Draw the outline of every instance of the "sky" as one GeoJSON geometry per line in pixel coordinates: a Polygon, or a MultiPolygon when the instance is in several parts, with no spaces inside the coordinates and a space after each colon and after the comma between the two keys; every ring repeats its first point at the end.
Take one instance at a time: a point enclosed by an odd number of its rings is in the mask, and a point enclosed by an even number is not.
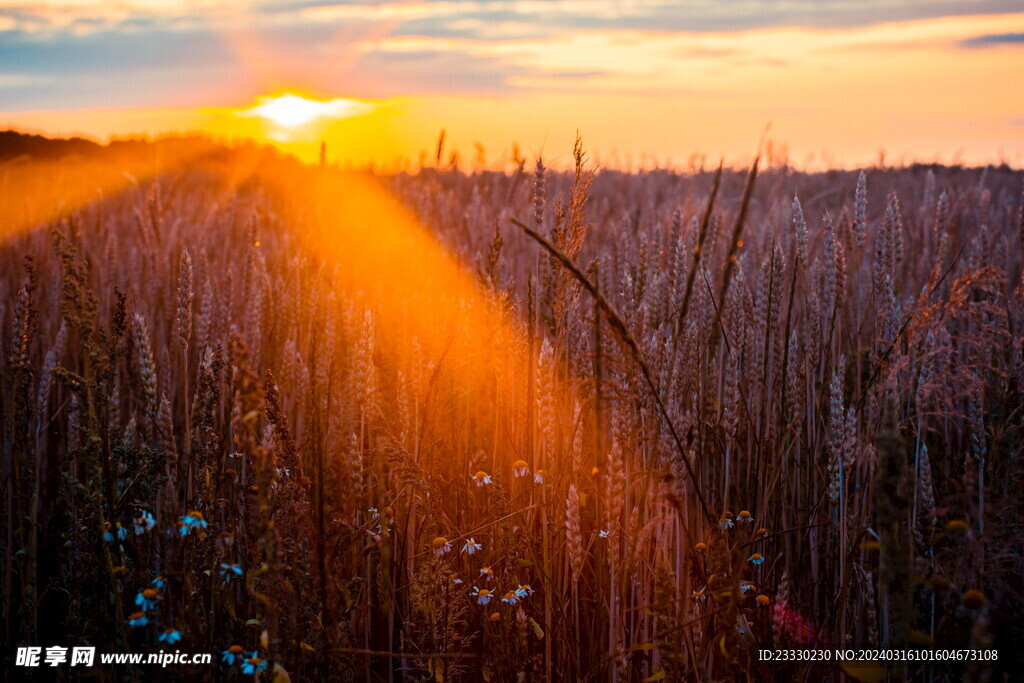
{"type": "Polygon", "coordinates": [[[741,163],[752,155],[767,128],[773,158],[806,167],[930,161],[1024,165],[1024,8],[1020,0],[475,0],[385,1],[357,0],[0,0],[0,126],[58,135],[81,134],[103,140],[137,134],[201,132],[223,139],[250,137],[270,141],[312,160],[325,140],[330,160],[383,165],[432,159],[440,130],[446,130],[446,153],[457,149],[462,166],[510,164],[516,154],[567,164],[578,131],[592,157],[604,166],[691,166],[705,159],[741,163]],[[285,125],[263,114],[270,97],[287,93],[322,102],[285,125]]]}

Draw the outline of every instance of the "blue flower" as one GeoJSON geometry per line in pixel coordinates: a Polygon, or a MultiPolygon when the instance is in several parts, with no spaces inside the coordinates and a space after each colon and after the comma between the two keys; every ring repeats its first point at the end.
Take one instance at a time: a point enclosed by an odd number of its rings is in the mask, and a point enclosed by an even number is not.
{"type": "Polygon", "coordinates": [[[222,662],[226,663],[230,665],[234,664],[236,660],[240,660],[243,658],[244,652],[242,647],[236,644],[231,646],[222,652],[222,662]]]}
{"type": "Polygon", "coordinates": [[[141,591],[136,595],[135,604],[145,611],[155,608],[158,597],[158,590],[154,588],[150,588],[141,591]]]}
{"type": "Polygon", "coordinates": [[[240,576],[243,574],[243,570],[239,564],[234,564],[220,563],[221,568],[220,573],[228,582],[235,576],[240,576]]]}
{"type": "Polygon", "coordinates": [[[191,529],[206,529],[208,525],[201,512],[197,511],[192,511],[180,517],[181,525],[180,532],[182,536],[187,536],[191,529]]]}
{"type": "Polygon", "coordinates": [[[265,671],[267,667],[267,662],[263,659],[258,657],[256,652],[249,653],[250,657],[242,664],[242,674],[253,674],[265,671]]]}
{"type": "Polygon", "coordinates": [[[152,586],[158,589],[162,589],[166,586],[166,581],[165,577],[161,575],[156,577],[151,583],[152,586]]]}
{"type": "Polygon", "coordinates": [[[610,530],[599,530],[598,534],[600,538],[609,538],[610,534],[610,530]]]}
{"type": "Polygon", "coordinates": [[[462,549],[462,551],[471,555],[477,551],[482,549],[482,544],[475,542],[475,538],[469,537],[466,541],[462,549]]]}
{"type": "Polygon", "coordinates": [[[140,535],[149,531],[156,525],[156,519],[148,510],[142,510],[140,516],[133,521],[135,534],[140,535]]]}
{"type": "Polygon", "coordinates": [[[749,559],[750,562],[756,565],[761,565],[764,561],[764,557],[758,553],[754,553],[749,559]]]}
{"type": "Polygon", "coordinates": [[[124,540],[128,535],[128,531],[119,523],[112,525],[108,522],[104,526],[104,531],[102,537],[105,542],[110,543],[114,542],[115,538],[119,540],[124,540]]]}
{"type": "Polygon", "coordinates": [[[483,605],[487,605],[493,595],[489,589],[481,589],[475,586],[474,587],[470,595],[478,598],[478,604],[483,605]]]}
{"type": "Polygon", "coordinates": [[[172,628],[168,628],[158,637],[158,641],[173,644],[180,641],[182,637],[180,631],[172,628]]]}
{"type": "Polygon", "coordinates": [[[519,599],[522,599],[531,595],[535,592],[528,583],[524,585],[518,585],[515,592],[519,599]]]}
{"type": "Polygon", "coordinates": [[[131,614],[127,621],[128,625],[134,628],[142,627],[148,625],[148,619],[145,612],[142,611],[131,614]]]}

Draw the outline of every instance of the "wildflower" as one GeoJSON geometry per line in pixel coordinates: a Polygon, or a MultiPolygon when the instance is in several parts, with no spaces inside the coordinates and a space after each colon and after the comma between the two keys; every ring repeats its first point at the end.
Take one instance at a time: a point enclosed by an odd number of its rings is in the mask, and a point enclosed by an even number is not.
{"type": "Polygon", "coordinates": [[[605,530],[601,529],[603,530],[599,530],[598,534],[600,538],[609,538],[610,534],[610,530],[605,530]]]}
{"type": "Polygon", "coordinates": [[[530,595],[531,595],[535,592],[529,584],[524,584],[518,586],[515,592],[519,599],[522,599],[530,595]]]}
{"type": "Polygon", "coordinates": [[[108,521],[104,526],[103,538],[104,542],[111,543],[116,539],[120,540],[124,540],[128,534],[127,529],[123,528],[121,524],[117,523],[112,526],[108,521]]]}
{"type": "Polygon", "coordinates": [[[197,511],[192,511],[187,514],[180,518],[181,525],[180,530],[180,536],[187,536],[191,529],[206,529],[208,525],[201,512],[197,511]]]}
{"type": "Polygon", "coordinates": [[[265,671],[267,667],[267,662],[263,659],[256,656],[256,653],[251,653],[249,654],[254,655],[244,662],[242,666],[242,673],[250,675],[265,671]]]}
{"type": "Polygon", "coordinates": [[[490,615],[489,620],[492,622],[498,622],[501,620],[501,616],[499,612],[494,612],[490,615]]]}
{"type": "Polygon", "coordinates": [[[765,536],[768,534],[768,530],[765,528],[759,528],[756,532],[756,536],[761,537],[765,536]]]}
{"type": "Polygon", "coordinates": [[[513,605],[517,603],[520,598],[519,594],[515,591],[508,591],[501,599],[502,602],[508,604],[513,605]]]}
{"type": "Polygon", "coordinates": [[[230,665],[234,664],[236,660],[238,660],[242,658],[244,651],[240,645],[235,644],[231,646],[226,650],[222,651],[222,662],[226,663],[230,665]]]}
{"type": "Polygon", "coordinates": [[[748,510],[741,510],[737,517],[737,522],[748,523],[753,523],[753,518],[748,510]]]}
{"type": "Polygon", "coordinates": [[[739,588],[740,592],[744,594],[755,589],[755,587],[753,583],[746,581],[741,581],[739,588]]]}
{"type": "Polygon", "coordinates": [[[483,471],[478,471],[473,477],[478,487],[483,487],[481,486],[492,484],[492,480],[489,474],[483,471]]]}
{"type": "Polygon", "coordinates": [[[156,525],[156,519],[148,510],[142,510],[140,516],[134,520],[133,524],[135,533],[135,535],[141,535],[150,531],[156,525]]]}
{"type": "Polygon", "coordinates": [[[966,533],[968,526],[964,520],[952,520],[947,523],[945,528],[948,533],[966,533]]]}
{"type": "Polygon", "coordinates": [[[276,472],[279,477],[283,476],[284,477],[290,477],[290,472],[289,468],[283,467],[276,468],[276,472]]]}
{"type": "Polygon", "coordinates": [[[961,598],[963,606],[970,610],[976,610],[981,608],[987,600],[986,596],[982,591],[975,589],[970,589],[963,594],[961,598]]]}
{"type": "Polygon", "coordinates": [[[518,460],[513,463],[513,472],[514,476],[518,478],[522,477],[527,476],[529,472],[529,468],[527,463],[523,460],[518,460]]]}
{"type": "Polygon", "coordinates": [[[433,540],[432,545],[435,553],[439,555],[443,555],[451,550],[451,544],[444,536],[438,536],[433,540]]]}
{"type": "Polygon", "coordinates": [[[707,598],[706,592],[706,588],[700,588],[702,589],[692,591],[692,598],[695,600],[703,600],[707,598]]]}
{"type": "Polygon", "coordinates": [[[480,571],[480,576],[485,577],[485,580],[491,580],[493,577],[493,570],[489,567],[483,567],[480,571]]]}
{"type": "Polygon", "coordinates": [[[146,626],[148,623],[148,619],[144,611],[140,611],[130,615],[127,621],[128,625],[134,628],[146,626]]]}
{"type": "Polygon", "coordinates": [[[235,564],[221,563],[220,565],[221,569],[219,573],[229,582],[235,576],[240,576],[243,574],[243,570],[239,564],[235,564]]]}
{"type": "Polygon", "coordinates": [[[379,512],[377,508],[372,507],[368,509],[368,512],[371,516],[371,518],[375,518],[379,517],[379,512]]]}
{"type": "Polygon", "coordinates": [[[158,642],[165,642],[169,644],[173,644],[181,640],[182,637],[181,632],[173,628],[167,628],[158,638],[158,642]]]}
{"type": "Polygon", "coordinates": [[[475,586],[474,585],[471,595],[478,598],[477,602],[481,605],[485,605],[488,604],[492,596],[490,589],[481,589],[475,586]]]}
{"type": "Polygon", "coordinates": [[[694,550],[702,553],[707,551],[707,546],[705,543],[701,542],[699,543],[698,543],[694,546],[694,550]]]}
{"type": "Polygon", "coordinates": [[[544,482],[545,471],[543,469],[539,469],[534,472],[534,482],[537,484],[543,484],[544,482]]]}
{"type": "Polygon", "coordinates": [[[734,527],[734,523],[731,517],[726,513],[720,518],[719,522],[719,526],[724,529],[730,529],[734,527]]]}
{"type": "Polygon", "coordinates": [[[462,551],[471,555],[477,551],[482,550],[482,544],[475,542],[475,538],[469,537],[466,541],[462,549],[462,551]]]}
{"type": "Polygon", "coordinates": [[[769,604],[770,600],[768,596],[763,594],[757,596],[756,600],[759,605],[765,606],[769,604]]]}
{"type": "Polygon", "coordinates": [[[464,583],[464,581],[463,580],[459,578],[455,578],[454,580],[453,578],[453,584],[458,585],[460,585],[464,583]]]}
{"type": "Polygon", "coordinates": [[[135,604],[139,606],[143,610],[153,609],[159,596],[159,592],[158,589],[152,588],[142,590],[138,593],[135,600],[135,604]]]}
{"type": "Polygon", "coordinates": [[[749,558],[750,562],[756,565],[760,565],[764,562],[764,558],[760,554],[756,553],[749,558]]]}
{"type": "Polygon", "coordinates": [[[158,589],[163,589],[166,584],[166,578],[162,575],[156,577],[151,583],[152,586],[158,589]]]}

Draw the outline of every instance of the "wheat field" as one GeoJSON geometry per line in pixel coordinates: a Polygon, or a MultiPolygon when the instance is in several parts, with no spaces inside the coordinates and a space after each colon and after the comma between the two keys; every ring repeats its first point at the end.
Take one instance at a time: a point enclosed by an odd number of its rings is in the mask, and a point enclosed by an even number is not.
{"type": "Polygon", "coordinates": [[[1011,676],[1024,640],[1021,445],[1024,440],[1023,174],[1005,167],[916,166],[807,174],[779,164],[765,168],[622,171],[596,169],[580,146],[564,171],[524,159],[510,172],[470,171],[444,165],[385,175],[309,166],[257,149],[195,149],[182,160],[156,143],[124,157],[109,153],[7,164],[0,170],[5,232],[0,249],[0,443],[2,447],[2,622],[4,644],[98,644],[136,653],[168,648],[215,653],[213,667],[97,673],[130,677],[291,680],[580,681],[893,679],[942,680],[1011,676]],[[783,648],[998,649],[998,662],[763,662],[758,652],[783,648]]]}

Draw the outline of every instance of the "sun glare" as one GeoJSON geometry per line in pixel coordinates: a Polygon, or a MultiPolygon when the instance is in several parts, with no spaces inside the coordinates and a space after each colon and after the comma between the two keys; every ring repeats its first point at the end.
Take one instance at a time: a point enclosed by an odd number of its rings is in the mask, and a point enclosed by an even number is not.
{"type": "Polygon", "coordinates": [[[240,112],[241,115],[261,118],[284,128],[296,128],[313,122],[342,119],[367,114],[374,110],[375,104],[353,99],[339,98],[328,100],[316,100],[289,93],[277,96],[262,97],[256,106],[240,112]]]}

